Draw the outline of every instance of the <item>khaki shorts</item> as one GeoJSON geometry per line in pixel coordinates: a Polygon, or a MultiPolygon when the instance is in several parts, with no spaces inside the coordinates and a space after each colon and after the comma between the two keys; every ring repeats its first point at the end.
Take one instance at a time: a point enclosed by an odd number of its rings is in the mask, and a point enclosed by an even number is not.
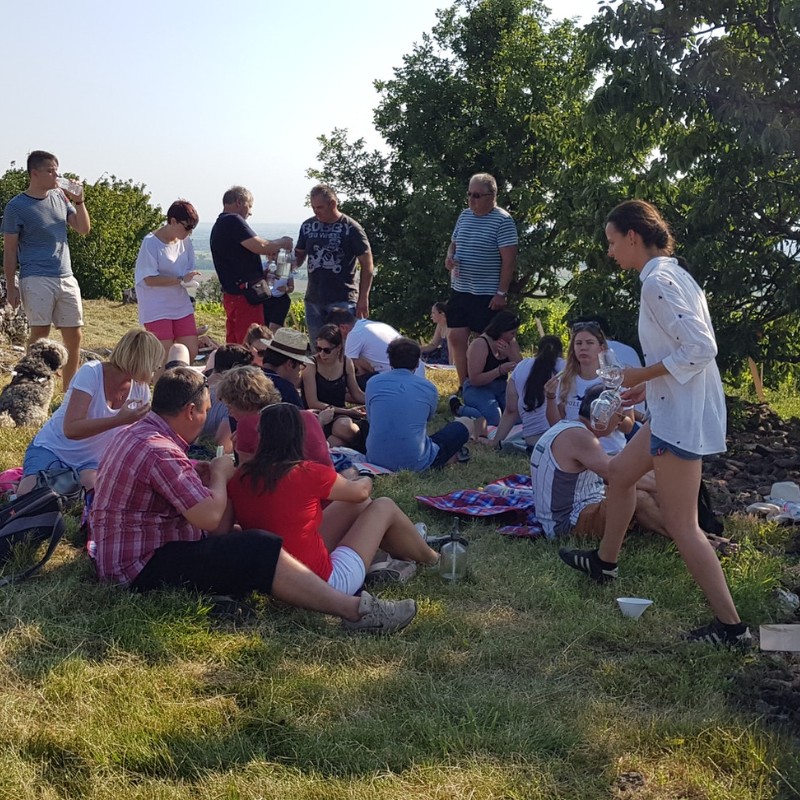
{"type": "Polygon", "coordinates": [[[83,326],[82,304],[79,284],[74,276],[64,277],[52,277],[33,276],[20,279],[19,286],[22,305],[29,323],[32,327],[53,325],[57,328],[75,328],[83,326]]]}
{"type": "Polygon", "coordinates": [[[601,502],[588,505],[581,512],[576,524],[571,531],[571,535],[578,537],[590,537],[601,538],[604,532],[606,517],[606,506],[607,500],[603,499],[601,502]]]}

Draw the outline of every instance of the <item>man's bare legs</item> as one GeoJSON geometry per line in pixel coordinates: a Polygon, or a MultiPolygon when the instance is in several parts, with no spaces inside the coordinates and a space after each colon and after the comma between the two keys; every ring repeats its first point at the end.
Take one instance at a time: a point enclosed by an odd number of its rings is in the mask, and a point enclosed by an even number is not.
{"type": "Polygon", "coordinates": [[[458,377],[459,387],[461,387],[468,376],[467,365],[467,349],[469,341],[470,329],[468,328],[448,328],[447,335],[448,348],[452,364],[455,365],[458,377]]]}
{"type": "Polygon", "coordinates": [[[62,381],[64,393],[68,389],[71,381],[80,366],[80,356],[82,333],[82,327],[63,327],[60,331],[64,345],[68,352],[68,357],[66,365],[62,368],[62,381]]]}

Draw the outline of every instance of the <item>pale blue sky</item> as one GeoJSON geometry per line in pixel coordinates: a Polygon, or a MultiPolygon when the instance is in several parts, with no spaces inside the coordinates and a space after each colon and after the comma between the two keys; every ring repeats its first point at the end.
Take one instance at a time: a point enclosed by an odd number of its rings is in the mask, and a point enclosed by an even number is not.
{"type": "MultiPolygon", "coordinates": [[[[178,196],[193,201],[203,222],[212,222],[221,209],[221,193],[235,182],[247,186],[255,195],[254,220],[266,222],[297,222],[309,215],[304,201],[312,184],[304,173],[317,163],[318,137],[340,127],[378,147],[381,142],[372,125],[372,113],[379,100],[371,81],[392,76],[392,70],[436,22],[435,10],[451,5],[443,0],[341,0],[337,2],[254,0],[225,3],[218,0],[113,2],[39,0],[7,4],[2,13],[6,89],[0,139],[0,174],[14,161],[22,167],[30,149],[48,149],[58,155],[61,167],[92,182],[106,172],[143,183],[164,210],[178,196]]],[[[565,0],[551,3],[558,17],[592,17],[599,0],[565,0]]]]}

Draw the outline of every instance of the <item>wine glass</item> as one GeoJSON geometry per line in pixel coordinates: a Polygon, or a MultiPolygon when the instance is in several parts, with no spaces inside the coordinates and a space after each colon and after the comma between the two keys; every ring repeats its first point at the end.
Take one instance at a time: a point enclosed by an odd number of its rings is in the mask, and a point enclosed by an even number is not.
{"type": "Polygon", "coordinates": [[[602,351],[598,354],[599,366],[597,370],[597,374],[602,380],[604,385],[609,388],[617,390],[621,387],[624,380],[624,375],[623,368],[618,358],[613,350],[607,349],[602,351]]]}

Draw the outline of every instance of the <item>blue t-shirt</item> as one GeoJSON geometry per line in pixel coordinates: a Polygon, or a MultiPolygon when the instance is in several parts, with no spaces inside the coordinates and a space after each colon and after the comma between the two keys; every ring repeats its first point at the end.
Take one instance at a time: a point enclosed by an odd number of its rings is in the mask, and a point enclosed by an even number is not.
{"type": "Polygon", "coordinates": [[[25,193],[19,194],[10,200],[5,208],[2,223],[2,233],[19,235],[18,260],[20,267],[20,278],[37,277],[68,277],[72,275],[70,254],[67,242],[67,218],[77,211],[60,190],[50,190],[44,198],[35,198],[25,193]]]}
{"type": "Polygon", "coordinates": [[[368,381],[365,389],[367,412],[370,427],[367,439],[367,460],[393,470],[421,471],[428,468],[436,458],[439,448],[427,434],[427,423],[434,416],[438,402],[438,391],[433,383],[405,369],[394,369],[374,376],[368,381]]]}
{"type": "Polygon", "coordinates": [[[459,216],[452,237],[456,247],[454,256],[458,263],[458,267],[451,275],[451,285],[454,291],[479,295],[493,295],[498,289],[502,263],[499,248],[518,245],[518,236],[514,221],[505,209],[495,207],[488,214],[481,216],[476,215],[469,209],[465,209],[459,216]]]}

